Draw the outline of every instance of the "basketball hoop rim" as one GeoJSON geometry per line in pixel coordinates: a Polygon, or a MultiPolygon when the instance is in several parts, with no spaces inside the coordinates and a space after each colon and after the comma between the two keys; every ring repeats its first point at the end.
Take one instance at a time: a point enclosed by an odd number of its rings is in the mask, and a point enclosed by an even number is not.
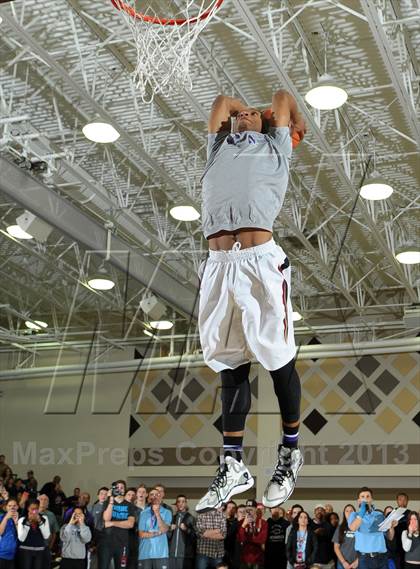
{"type": "Polygon", "coordinates": [[[210,8],[197,17],[188,19],[171,19],[149,16],[140,12],[138,12],[132,7],[127,4],[122,0],[111,0],[112,3],[117,10],[126,12],[130,16],[135,19],[138,19],[148,23],[166,26],[176,26],[186,24],[194,24],[207,18],[220,8],[224,1],[225,0],[218,0],[213,8],[210,8]]]}

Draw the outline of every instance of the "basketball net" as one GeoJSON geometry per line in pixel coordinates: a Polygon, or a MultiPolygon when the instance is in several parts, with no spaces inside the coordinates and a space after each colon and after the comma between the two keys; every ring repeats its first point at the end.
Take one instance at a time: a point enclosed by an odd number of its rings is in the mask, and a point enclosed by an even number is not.
{"type": "Polygon", "coordinates": [[[162,14],[158,16],[150,6],[143,13],[136,9],[136,0],[110,0],[119,11],[126,25],[130,30],[137,50],[137,60],[132,74],[135,85],[143,101],[147,103],[151,102],[156,94],[168,95],[173,92],[178,92],[184,89],[192,90],[192,83],[189,67],[192,48],[202,30],[208,25],[224,0],[191,0],[183,1],[184,6],[181,10],[174,1],[170,2],[172,13],[164,18],[162,14]]]}

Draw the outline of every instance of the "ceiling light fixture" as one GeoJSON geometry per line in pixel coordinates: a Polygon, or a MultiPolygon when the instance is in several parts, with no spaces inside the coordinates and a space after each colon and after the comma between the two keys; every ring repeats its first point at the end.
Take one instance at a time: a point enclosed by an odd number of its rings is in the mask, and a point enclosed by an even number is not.
{"type": "Polygon", "coordinates": [[[97,275],[88,280],[88,284],[92,289],[96,290],[100,290],[104,291],[113,289],[115,285],[115,283],[112,279],[97,275]]]}
{"type": "Polygon", "coordinates": [[[19,239],[33,239],[33,236],[28,233],[22,229],[19,225],[11,225],[6,228],[7,233],[13,237],[19,239]]]}
{"type": "Polygon", "coordinates": [[[329,74],[323,74],[315,85],[306,93],[305,98],[306,102],[314,108],[321,110],[332,110],[340,107],[347,101],[348,95],[344,88],[342,88],[329,74]]]}
{"type": "Polygon", "coordinates": [[[292,319],[295,323],[295,321],[299,321],[303,319],[303,316],[297,311],[293,311],[292,315],[292,319]]]}
{"type": "Polygon", "coordinates": [[[366,179],[363,185],[360,190],[360,196],[368,200],[380,200],[387,199],[393,193],[393,189],[391,185],[387,183],[385,179],[380,177],[378,173],[374,171],[369,178],[366,179]]]}
{"type": "Polygon", "coordinates": [[[172,328],[173,326],[173,322],[165,320],[162,320],[158,321],[151,321],[150,324],[151,327],[158,330],[167,330],[172,328]]]}
{"type": "Polygon", "coordinates": [[[105,291],[113,289],[115,285],[115,282],[109,275],[105,264],[109,257],[107,252],[107,257],[102,263],[97,271],[91,276],[87,282],[90,287],[95,290],[105,291]]]}
{"type": "Polygon", "coordinates": [[[412,243],[408,243],[399,247],[395,256],[398,261],[402,264],[416,264],[420,263],[420,248],[412,243]]]}
{"type": "Polygon", "coordinates": [[[83,133],[86,138],[94,142],[101,143],[111,143],[116,141],[120,136],[120,134],[111,124],[103,122],[99,120],[95,120],[85,125],[82,130],[83,133]]]}
{"type": "Polygon", "coordinates": [[[182,221],[194,221],[200,218],[200,213],[192,206],[177,206],[170,209],[170,214],[174,219],[182,221]]]}
{"type": "Polygon", "coordinates": [[[25,320],[25,326],[29,329],[38,331],[44,329],[48,327],[48,324],[45,322],[37,320],[31,321],[27,320],[26,322],[25,320]]]}

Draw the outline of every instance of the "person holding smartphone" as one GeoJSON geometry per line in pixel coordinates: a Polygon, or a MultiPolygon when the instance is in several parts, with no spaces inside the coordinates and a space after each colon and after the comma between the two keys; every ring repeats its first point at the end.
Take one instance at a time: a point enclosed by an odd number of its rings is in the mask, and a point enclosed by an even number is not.
{"type": "MultiPolygon", "coordinates": [[[[388,558],[384,532],[379,530],[379,525],[383,522],[385,518],[383,513],[375,509],[373,502],[373,494],[371,489],[367,487],[362,487],[358,493],[358,502],[359,508],[358,512],[351,513],[348,519],[348,525],[350,530],[355,532],[355,548],[358,553],[358,565],[359,569],[387,569],[388,565],[388,558]]],[[[398,522],[394,521],[387,534],[388,538],[392,540],[394,535],[394,529],[398,522]]]]}
{"type": "Polygon", "coordinates": [[[70,521],[61,528],[60,534],[60,538],[62,542],[62,554],[61,569],[85,569],[87,561],[87,550],[86,545],[92,540],[92,534],[90,529],[85,523],[85,516],[81,507],[76,507],[73,511],[70,521]]]}
{"type": "Polygon", "coordinates": [[[0,569],[15,569],[15,558],[18,540],[17,537],[18,509],[18,505],[15,499],[11,498],[6,501],[6,512],[0,512],[0,569]]]}
{"type": "Polygon", "coordinates": [[[245,518],[238,530],[237,539],[242,544],[241,559],[241,565],[250,569],[256,569],[264,566],[264,549],[268,533],[268,525],[266,520],[261,516],[257,515],[257,502],[254,500],[248,500],[246,503],[246,513],[245,518]]]}
{"type": "Polygon", "coordinates": [[[40,513],[40,504],[38,500],[34,500],[28,503],[26,516],[21,517],[18,521],[17,530],[19,545],[18,557],[20,569],[44,569],[45,551],[48,546],[47,541],[50,536],[50,529],[47,517],[40,513]]]}

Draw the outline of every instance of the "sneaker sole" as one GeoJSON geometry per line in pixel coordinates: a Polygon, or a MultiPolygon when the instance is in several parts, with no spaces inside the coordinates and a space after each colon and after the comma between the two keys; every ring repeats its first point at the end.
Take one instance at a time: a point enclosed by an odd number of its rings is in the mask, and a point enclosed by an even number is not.
{"type": "MultiPolygon", "coordinates": [[[[264,495],[263,494],[262,502],[265,507],[272,508],[277,507],[285,503],[293,493],[295,486],[293,488],[287,496],[281,501],[277,503],[271,502],[266,499],[264,495]]],[[[304,464],[303,457],[299,464],[295,477],[295,484],[297,479],[299,471],[300,471],[304,464]]]]}
{"type": "Polygon", "coordinates": [[[237,485],[228,493],[226,497],[219,501],[216,505],[212,506],[204,507],[199,509],[195,508],[195,512],[204,512],[219,508],[223,504],[230,500],[233,496],[244,492],[254,486],[254,480],[252,476],[246,484],[237,485]]]}

